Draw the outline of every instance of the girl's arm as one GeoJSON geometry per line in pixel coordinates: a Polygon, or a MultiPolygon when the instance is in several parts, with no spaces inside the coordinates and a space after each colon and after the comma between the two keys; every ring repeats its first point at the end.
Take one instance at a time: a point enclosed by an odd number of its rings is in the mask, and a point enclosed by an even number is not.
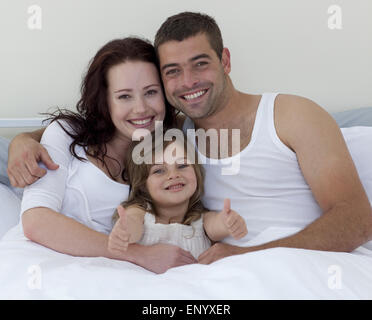
{"type": "Polygon", "coordinates": [[[243,237],[247,234],[247,229],[245,221],[237,212],[231,210],[230,205],[230,200],[225,198],[224,202],[224,206],[223,210],[217,213],[211,211],[204,214],[203,222],[205,231],[209,238],[213,241],[219,241],[230,235],[236,239],[239,239],[243,237]]]}
{"type": "Polygon", "coordinates": [[[120,218],[116,222],[111,232],[109,237],[108,248],[111,252],[115,252],[117,250],[122,250],[126,251],[129,244],[138,242],[142,237],[144,230],[144,217],[146,212],[143,209],[133,206],[124,209],[121,205],[117,208],[117,212],[120,218]]]}

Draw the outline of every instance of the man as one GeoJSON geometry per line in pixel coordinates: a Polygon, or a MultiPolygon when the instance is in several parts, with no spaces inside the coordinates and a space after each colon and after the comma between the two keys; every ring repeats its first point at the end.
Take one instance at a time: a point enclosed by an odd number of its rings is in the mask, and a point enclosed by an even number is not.
{"type": "MultiPolygon", "coordinates": [[[[315,103],[305,98],[288,95],[269,95],[263,96],[246,94],[236,90],[229,76],[231,68],[229,50],[223,46],[220,30],[212,18],[202,14],[185,12],[168,18],[156,34],[155,45],[160,63],[160,68],[167,98],[172,105],[188,116],[184,126],[207,130],[211,129],[236,129],[240,129],[240,152],[229,149],[229,157],[240,156],[242,165],[239,176],[224,176],[222,180],[212,166],[206,165],[206,194],[204,199],[211,210],[220,207],[224,197],[231,197],[231,207],[246,218],[249,234],[252,226],[256,233],[270,226],[285,226],[288,220],[291,226],[301,227],[301,231],[289,236],[257,246],[243,247],[238,243],[217,243],[199,257],[199,262],[207,264],[227,256],[276,247],[286,247],[349,252],[372,238],[372,217],[370,204],[340,130],[331,116],[315,103]],[[287,183],[287,179],[299,183],[297,189],[287,183]],[[211,193],[222,195],[217,201],[211,193]],[[303,208],[300,201],[304,199],[307,207],[303,208]],[[301,198],[297,197],[299,190],[301,198]]],[[[32,148],[17,151],[26,161],[10,154],[8,172],[14,186],[14,175],[22,176],[24,185],[32,183],[36,178],[44,175],[45,171],[37,167],[35,159],[43,161],[50,170],[58,168],[39,145],[33,144],[32,148]]],[[[35,134],[35,139],[40,140],[39,134],[35,134]]],[[[207,150],[206,157],[210,156],[207,150]]]]}
{"type": "MultiPolygon", "coordinates": [[[[258,246],[247,248],[220,243],[215,245],[199,257],[199,262],[209,263],[226,256],[275,247],[287,247],[334,251],[350,251],[372,238],[372,222],[371,207],[339,128],[330,115],[312,101],[301,97],[286,95],[277,95],[273,117],[274,130],[283,144],[297,156],[299,166],[313,195],[323,214],[301,231],[291,236],[258,246]]],[[[155,38],[155,45],[160,63],[160,68],[167,98],[170,103],[193,120],[195,129],[240,129],[240,152],[244,150],[250,143],[257,118],[256,114],[261,97],[242,93],[235,89],[229,76],[231,68],[229,50],[223,47],[220,30],[213,19],[203,14],[185,12],[169,18],[159,29],[155,38]]],[[[241,169],[240,177],[225,176],[222,183],[226,185],[224,196],[230,198],[234,207],[234,193],[226,194],[233,188],[237,189],[248,188],[245,182],[245,175],[249,180],[249,166],[241,169]]],[[[206,166],[207,181],[204,202],[214,210],[214,205],[218,206],[209,189],[218,189],[218,173],[210,166],[206,166]]],[[[275,163],[271,162],[272,166],[264,169],[272,172],[272,180],[260,186],[270,191],[270,184],[275,184],[275,163]]],[[[247,193],[246,201],[236,210],[243,215],[248,211],[252,201],[247,193]]],[[[257,160],[265,161],[272,153],[268,151],[257,160]]],[[[269,195],[261,195],[266,201],[270,201],[269,195]]],[[[301,209],[297,206],[297,216],[301,217],[301,209]]],[[[241,152],[240,156],[241,162],[245,160],[241,152]]],[[[266,205],[263,201],[255,201],[259,204],[266,205]]],[[[277,172],[278,180],[283,172],[277,172]]],[[[247,222],[248,231],[251,225],[247,222]]],[[[276,210],[273,205],[270,210],[276,210]]],[[[265,215],[268,211],[259,213],[265,215]]],[[[269,219],[266,226],[270,226],[269,219]]]]}

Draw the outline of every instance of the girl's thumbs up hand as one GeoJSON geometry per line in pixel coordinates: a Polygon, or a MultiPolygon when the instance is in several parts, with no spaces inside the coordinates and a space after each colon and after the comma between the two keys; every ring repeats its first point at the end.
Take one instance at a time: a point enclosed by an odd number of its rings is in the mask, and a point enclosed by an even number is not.
{"type": "Polygon", "coordinates": [[[117,212],[119,216],[119,218],[116,222],[109,236],[108,247],[109,251],[113,253],[115,253],[115,251],[126,251],[128,247],[130,238],[130,234],[127,229],[127,220],[126,209],[124,208],[121,205],[117,207],[117,212]]]}
{"type": "Polygon", "coordinates": [[[231,211],[231,206],[230,199],[225,199],[224,202],[224,206],[221,212],[220,212],[222,219],[222,220],[228,231],[233,238],[237,240],[242,238],[243,237],[248,233],[245,221],[236,211],[232,210],[231,211]]]}

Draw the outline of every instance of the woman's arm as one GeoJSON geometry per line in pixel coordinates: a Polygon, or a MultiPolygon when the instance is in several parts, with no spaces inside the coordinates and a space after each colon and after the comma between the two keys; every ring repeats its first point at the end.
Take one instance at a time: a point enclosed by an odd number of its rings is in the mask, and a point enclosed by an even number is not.
{"type": "Polygon", "coordinates": [[[204,214],[203,221],[205,231],[209,238],[213,241],[219,241],[230,235],[236,239],[239,239],[243,237],[247,234],[247,229],[245,221],[237,212],[231,210],[230,205],[230,200],[225,198],[223,210],[217,213],[211,211],[204,214]]]}
{"type": "MultiPolygon", "coordinates": [[[[121,251],[112,251],[108,250],[109,236],[94,230],[80,223],[74,219],[66,216],[48,208],[40,207],[27,210],[22,216],[22,221],[24,233],[27,238],[33,241],[58,252],[74,256],[87,257],[104,257],[112,259],[127,261],[140,265],[150,270],[149,260],[148,262],[145,256],[147,251],[152,249],[137,245],[131,245],[125,252],[121,251]]],[[[159,248],[154,248],[154,250],[159,250],[159,248]]]]}
{"type": "Polygon", "coordinates": [[[53,162],[45,148],[39,143],[44,132],[45,128],[31,132],[23,133],[16,136],[10,143],[8,153],[8,167],[7,172],[12,186],[22,188],[33,183],[45,175],[47,171],[44,169],[39,167],[38,162],[43,162],[47,169],[54,170],[58,169],[58,165],[53,162]]]}
{"type": "Polygon", "coordinates": [[[102,233],[95,231],[73,219],[48,208],[42,207],[37,207],[25,211],[22,216],[22,223],[25,236],[29,239],[44,246],[59,252],[75,256],[108,256],[107,245],[108,236],[102,233]]]}
{"type": "Polygon", "coordinates": [[[91,257],[103,257],[130,262],[138,265],[152,272],[158,273],[162,273],[171,268],[197,262],[193,256],[188,252],[176,246],[168,244],[158,244],[150,246],[145,246],[137,244],[132,244],[128,246],[127,250],[118,250],[112,251],[108,249],[109,236],[105,234],[95,231],[71,218],[47,208],[39,208],[30,209],[23,214],[22,221],[25,235],[31,240],[56,251],[74,256],[91,257]]]}

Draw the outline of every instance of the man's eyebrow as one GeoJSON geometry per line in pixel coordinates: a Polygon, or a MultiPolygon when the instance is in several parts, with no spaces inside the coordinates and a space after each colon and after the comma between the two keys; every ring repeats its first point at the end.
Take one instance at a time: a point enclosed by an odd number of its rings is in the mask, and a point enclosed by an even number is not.
{"type": "MultiPolygon", "coordinates": [[[[205,58],[211,60],[211,58],[208,54],[202,53],[204,54],[200,54],[189,59],[189,62],[191,62],[195,61],[199,59],[205,58]]],[[[161,67],[161,71],[163,71],[167,68],[180,66],[179,65],[178,63],[168,63],[170,64],[165,64],[165,65],[161,67]]]]}
{"type": "Polygon", "coordinates": [[[207,54],[200,54],[196,56],[191,58],[189,61],[194,61],[199,59],[206,58],[210,60],[212,58],[207,54]]]}
{"type": "Polygon", "coordinates": [[[167,68],[174,67],[178,66],[180,64],[175,63],[171,63],[169,64],[165,64],[165,65],[161,67],[161,71],[163,71],[167,68]]]}

